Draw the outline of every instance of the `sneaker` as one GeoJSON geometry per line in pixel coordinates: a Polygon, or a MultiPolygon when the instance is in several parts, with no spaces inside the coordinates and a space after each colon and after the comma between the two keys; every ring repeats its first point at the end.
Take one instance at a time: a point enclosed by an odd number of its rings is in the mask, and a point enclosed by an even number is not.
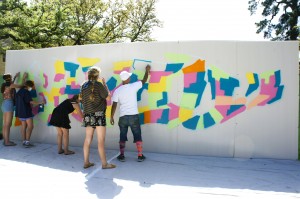
{"type": "Polygon", "coordinates": [[[28,141],[27,141],[23,143],[23,145],[25,148],[29,148],[35,146],[32,144],[28,141]]]}
{"type": "Polygon", "coordinates": [[[125,162],[125,158],[124,154],[120,154],[117,158],[119,161],[124,162],[125,162]]]}
{"type": "Polygon", "coordinates": [[[141,162],[145,160],[147,158],[143,155],[139,156],[138,157],[138,162],[141,162]]]}

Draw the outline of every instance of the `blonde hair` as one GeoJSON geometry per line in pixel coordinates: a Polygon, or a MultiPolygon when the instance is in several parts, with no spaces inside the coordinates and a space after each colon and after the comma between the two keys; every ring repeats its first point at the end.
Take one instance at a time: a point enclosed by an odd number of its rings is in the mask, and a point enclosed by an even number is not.
{"type": "Polygon", "coordinates": [[[92,85],[92,89],[91,90],[92,92],[89,97],[90,100],[93,101],[95,100],[94,88],[94,84],[98,79],[101,72],[101,69],[99,67],[95,66],[94,66],[90,68],[89,67],[88,74],[88,80],[91,81],[92,85]]]}

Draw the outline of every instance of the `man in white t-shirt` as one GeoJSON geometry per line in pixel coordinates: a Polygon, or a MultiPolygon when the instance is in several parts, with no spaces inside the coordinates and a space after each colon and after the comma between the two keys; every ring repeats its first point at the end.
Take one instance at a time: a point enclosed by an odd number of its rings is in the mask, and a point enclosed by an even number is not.
{"type": "Polygon", "coordinates": [[[136,146],[138,153],[138,161],[140,162],[144,161],[146,157],[142,154],[142,147],[143,141],[142,143],[141,129],[140,125],[138,108],[137,101],[137,93],[140,88],[145,84],[148,78],[150,71],[151,66],[147,64],[143,80],[132,83],[130,83],[130,76],[133,74],[126,71],[121,71],[120,76],[123,85],[122,85],[114,91],[112,98],[113,103],[112,105],[110,123],[114,126],[114,116],[118,102],[120,107],[119,120],[118,124],[120,129],[120,141],[119,139],[120,155],[116,158],[120,161],[124,162],[125,158],[124,154],[126,141],[128,141],[127,137],[128,127],[130,127],[134,138],[134,142],[136,146]]]}

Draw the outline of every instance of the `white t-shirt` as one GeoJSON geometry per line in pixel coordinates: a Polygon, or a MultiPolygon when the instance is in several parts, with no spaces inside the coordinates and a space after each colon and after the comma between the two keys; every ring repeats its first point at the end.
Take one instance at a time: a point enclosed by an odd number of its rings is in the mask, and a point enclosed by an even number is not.
{"type": "Polygon", "coordinates": [[[137,95],[138,90],[141,88],[142,88],[142,82],[140,81],[136,81],[138,82],[123,85],[116,89],[113,94],[112,99],[113,102],[115,102],[119,103],[120,107],[120,111],[119,115],[120,117],[126,115],[133,115],[138,114],[137,95]]]}

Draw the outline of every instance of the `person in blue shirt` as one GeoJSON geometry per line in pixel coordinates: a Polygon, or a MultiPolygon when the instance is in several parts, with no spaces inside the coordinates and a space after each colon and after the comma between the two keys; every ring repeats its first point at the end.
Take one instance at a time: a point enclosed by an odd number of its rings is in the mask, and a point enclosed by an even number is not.
{"type": "Polygon", "coordinates": [[[19,118],[21,122],[21,133],[23,142],[23,146],[27,147],[26,148],[34,146],[34,145],[30,143],[30,138],[34,127],[33,122],[33,118],[34,116],[32,112],[32,105],[36,105],[45,104],[45,101],[39,101],[41,102],[33,101],[33,100],[30,94],[30,92],[34,87],[34,82],[31,80],[27,80],[24,85],[16,94],[16,105],[15,116],[19,118]]]}

